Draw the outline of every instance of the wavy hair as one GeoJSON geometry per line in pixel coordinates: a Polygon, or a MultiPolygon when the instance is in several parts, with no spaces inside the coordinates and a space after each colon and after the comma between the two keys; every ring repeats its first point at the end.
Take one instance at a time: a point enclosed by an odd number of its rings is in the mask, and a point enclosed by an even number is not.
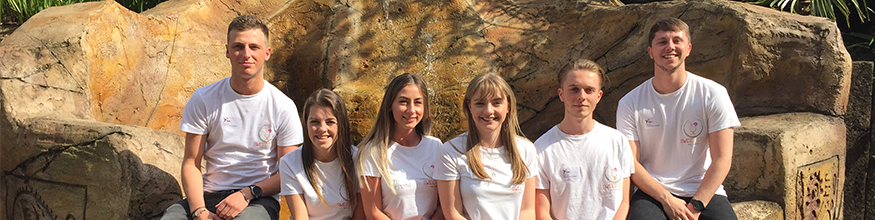
{"type": "MultiPolygon", "coordinates": [[[[353,167],[352,142],[350,136],[350,124],[347,109],[341,97],[333,91],[323,88],[312,93],[305,103],[303,110],[303,125],[308,126],[307,121],[310,115],[310,109],[317,106],[331,108],[336,119],[338,127],[337,136],[332,146],[335,150],[337,159],[341,164],[343,182],[347,197],[347,202],[355,207],[356,183],[353,167]]],[[[323,204],[327,203],[321,191],[321,182],[316,174],[314,145],[310,139],[309,129],[304,129],[304,140],[302,146],[302,162],[307,178],[310,182],[318,197],[323,204]]]]}

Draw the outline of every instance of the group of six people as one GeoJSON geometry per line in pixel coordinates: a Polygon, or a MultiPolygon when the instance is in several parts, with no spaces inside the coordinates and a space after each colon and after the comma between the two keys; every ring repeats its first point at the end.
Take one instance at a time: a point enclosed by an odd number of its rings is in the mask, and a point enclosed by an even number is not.
{"type": "Polygon", "coordinates": [[[240,16],[230,23],[227,35],[226,55],[232,66],[232,76],[196,90],[185,107],[180,127],[185,133],[185,153],[182,165],[182,186],[187,198],[167,208],[162,219],[278,219],[280,195],[284,196],[293,219],[686,219],[737,219],[721,186],[731,166],[733,128],[740,124],[725,88],[715,82],[686,71],[684,62],[691,50],[689,26],[675,17],[659,21],[651,28],[647,51],[654,64],[654,76],[624,96],[618,103],[616,130],[593,120],[594,109],[602,97],[606,78],[605,71],[593,61],[582,59],[566,64],[556,75],[558,97],[564,106],[564,119],[532,143],[523,136],[518,119],[517,101],[511,88],[502,77],[494,73],[483,73],[472,78],[465,91],[462,109],[467,117],[467,131],[445,142],[430,135],[432,123],[428,85],[421,77],[411,74],[397,75],[387,86],[373,125],[361,143],[352,143],[347,106],[338,94],[328,89],[317,90],[306,99],[300,121],[295,102],[263,79],[264,62],[271,58],[267,26],[254,16],[240,16]],[[205,159],[206,171],[200,168],[205,159]]]}

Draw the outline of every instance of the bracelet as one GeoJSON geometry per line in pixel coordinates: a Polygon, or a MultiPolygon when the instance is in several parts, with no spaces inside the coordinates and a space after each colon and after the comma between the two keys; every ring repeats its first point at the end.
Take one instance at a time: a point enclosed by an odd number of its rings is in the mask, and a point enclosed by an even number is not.
{"type": "Polygon", "coordinates": [[[198,218],[200,214],[207,210],[208,209],[204,208],[199,211],[195,212],[192,216],[194,218],[198,218]]]}
{"type": "Polygon", "coordinates": [[[190,214],[194,215],[194,213],[201,209],[205,209],[205,206],[203,206],[193,209],[191,213],[190,214]]]}
{"type": "Polygon", "coordinates": [[[242,190],[237,191],[240,192],[244,199],[247,203],[251,203],[250,202],[249,198],[248,200],[245,194],[242,190]]]}

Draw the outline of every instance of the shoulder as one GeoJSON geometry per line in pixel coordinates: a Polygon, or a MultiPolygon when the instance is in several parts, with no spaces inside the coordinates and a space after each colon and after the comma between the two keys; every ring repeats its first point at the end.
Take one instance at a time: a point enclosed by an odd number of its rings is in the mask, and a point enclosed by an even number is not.
{"type": "Polygon", "coordinates": [[[290,169],[295,172],[302,170],[303,170],[302,159],[303,157],[302,152],[302,148],[299,147],[291,152],[290,152],[285,155],[280,159],[281,169],[290,169]]]}
{"type": "Polygon", "coordinates": [[[713,93],[714,92],[719,92],[726,93],[727,91],[725,87],[719,83],[710,79],[700,76],[690,72],[688,72],[688,77],[690,80],[690,82],[696,83],[700,87],[703,89],[713,93]]]}
{"type": "Polygon", "coordinates": [[[463,133],[448,141],[442,145],[440,150],[438,151],[440,152],[444,152],[451,155],[456,155],[456,154],[460,155],[464,154],[467,150],[466,146],[467,142],[467,133],[463,133]]]}
{"type": "Polygon", "coordinates": [[[598,136],[601,137],[617,140],[626,140],[626,137],[618,130],[600,123],[596,122],[595,124],[594,131],[597,131],[598,136]]]}
{"type": "Polygon", "coordinates": [[[630,104],[641,95],[649,90],[652,90],[652,82],[651,82],[653,78],[651,76],[651,78],[643,82],[628,92],[619,100],[619,104],[630,104]]]}
{"type": "Polygon", "coordinates": [[[431,136],[424,136],[421,141],[422,143],[419,145],[424,146],[425,146],[429,148],[438,149],[443,143],[441,140],[435,137],[431,136]]]}
{"type": "Polygon", "coordinates": [[[516,146],[520,152],[530,153],[532,154],[536,153],[536,149],[534,144],[532,142],[525,138],[520,136],[516,136],[515,139],[516,146]]]}
{"type": "Polygon", "coordinates": [[[558,129],[557,126],[553,126],[553,127],[543,134],[533,143],[538,152],[542,152],[543,151],[558,141],[556,133],[558,129]]]}

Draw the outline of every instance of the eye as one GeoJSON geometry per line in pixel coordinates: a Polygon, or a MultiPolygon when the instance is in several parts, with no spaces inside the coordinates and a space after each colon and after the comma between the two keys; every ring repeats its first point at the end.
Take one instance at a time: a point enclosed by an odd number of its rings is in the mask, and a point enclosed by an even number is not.
{"type": "Polygon", "coordinates": [[[417,105],[422,105],[423,103],[423,101],[421,100],[417,100],[413,103],[417,105]]]}
{"type": "Polygon", "coordinates": [[[573,91],[571,92],[576,93],[580,91],[580,89],[575,87],[576,88],[571,88],[570,91],[573,91]]]}
{"type": "Polygon", "coordinates": [[[331,125],[336,124],[336,120],[328,120],[327,119],[326,124],[331,125]]]}

